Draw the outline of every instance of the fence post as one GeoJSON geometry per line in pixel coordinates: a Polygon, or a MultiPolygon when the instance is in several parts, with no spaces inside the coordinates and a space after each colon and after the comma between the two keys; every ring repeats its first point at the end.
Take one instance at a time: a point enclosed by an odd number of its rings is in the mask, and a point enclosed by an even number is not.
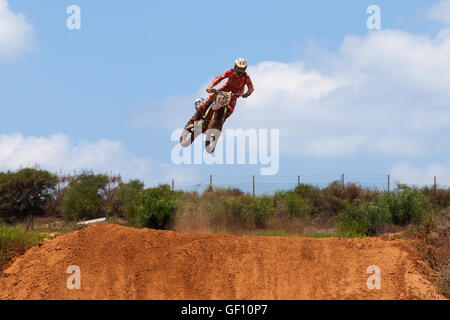
{"type": "Polygon", "coordinates": [[[253,196],[255,196],[255,175],[253,175],[253,196]]]}
{"type": "Polygon", "coordinates": [[[172,179],[172,191],[174,191],[174,179],[172,179]]]}
{"type": "Polygon", "coordinates": [[[298,175],[298,186],[300,186],[301,182],[301,177],[302,176],[298,175]]]}
{"type": "Polygon", "coordinates": [[[345,177],[343,173],[341,177],[342,186],[345,186],[345,177]]]}
{"type": "Polygon", "coordinates": [[[388,174],[388,193],[390,193],[390,174],[388,174]]]}
{"type": "Polygon", "coordinates": [[[437,190],[437,178],[438,177],[434,176],[434,189],[435,193],[437,190]]]}
{"type": "Polygon", "coordinates": [[[213,185],[212,182],[212,175],[210,175],[210,184],[209,182],[210,187],[211,189],[213,185]]]}

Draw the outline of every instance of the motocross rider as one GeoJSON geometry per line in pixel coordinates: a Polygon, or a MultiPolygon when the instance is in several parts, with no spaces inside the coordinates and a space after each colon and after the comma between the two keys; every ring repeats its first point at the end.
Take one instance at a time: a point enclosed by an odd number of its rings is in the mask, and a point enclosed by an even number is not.
{"type": "MultiPolygon", "coordinates": [[[[206,90],[209,94],[213,87],[220,83],[224,79],[228,78],[227,83],[218,89],[219,91],[232,92],[233,94],[237,94],[245,98],[249,97],[253,93],[254,89],[250,76],[246,73],[247,65],[247,61],[241,57],[235,60],[234,69],[230,69],[221,75],[214,79],[206,90]],[[247,92],[244,93],[245,86],[247,86],[247,92]]],[[[217,93],[213,93],[208,96],[203,103],[199,105],[195,114],[190,120],[188,124],[191,124],[195,121],[200,120],[203,114],[211,104],[215,100],[217,93]]],[[[238,96],[233,96],[231,99],[228,107],[229,111],[223,122],[233,113],[237,100],[238,96]]]]}

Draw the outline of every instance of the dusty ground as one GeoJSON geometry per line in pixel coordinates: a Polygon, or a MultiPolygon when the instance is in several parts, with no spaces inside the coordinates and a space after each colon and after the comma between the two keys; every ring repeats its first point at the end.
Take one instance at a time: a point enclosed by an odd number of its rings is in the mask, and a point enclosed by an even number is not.
{"type": "Polygon", "coordinates": [[[444,299],[427,279],[431,273],[427,266],[407,250],[403,240],[388,241],[376,238],[356,239],[340,239],[336,238],[320,239],[292,237],[243,237],[220,235],[205,235],[131,228],[101,224],[47,240],[40,246],[31,249],[13,263],[0,277],[0,299],[444,299]],[[370,264],[381,267],[381,290],[371,290],[367,289],[367,268],[370,264]],[[81,290],[70,290],[65,286],[69,276],[66,272],[69,265],[78,265],[81,271],[81,290]]]}

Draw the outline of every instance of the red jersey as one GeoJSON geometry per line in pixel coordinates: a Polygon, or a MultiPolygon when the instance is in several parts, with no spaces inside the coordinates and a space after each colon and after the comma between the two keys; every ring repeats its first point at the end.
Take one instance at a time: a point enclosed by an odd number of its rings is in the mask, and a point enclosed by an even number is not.
{"type": "Polygon", "coordinates": [[[213,80],[210,87],[213,87],[220,83],[223,79],[229,78],[226,84],[222,86],[219,90],[227,91],[231,91],[232,93],[239,94],[243,93],[246,85],[247,85],[249,92],[253,92],[254,88],[251,80],[248,74],[245,73],[239,77],[233,69],[229,69],[223,74],[213,80]]]}

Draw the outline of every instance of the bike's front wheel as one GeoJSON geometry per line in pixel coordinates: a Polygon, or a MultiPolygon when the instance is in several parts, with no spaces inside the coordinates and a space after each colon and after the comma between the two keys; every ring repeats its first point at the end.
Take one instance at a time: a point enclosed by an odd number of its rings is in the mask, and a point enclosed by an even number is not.
{"type": "Polygon", "coordinates": [[[226,111],[217,111],[212,118],[209,124],[208,128],[206,132],[205,149],[207,153],[213,153],[220,137],[222,132],[221,132],[224,120],[226,115],[226,111]]]}
{"type": "Polygon", "coordinates": [[[211,154],[212,153],[215,151],[215,148],[219,139],[221,135],[221,133],[219,130],[215,129],[211,129],[207,131],[206,135],[205,148],[206,152],[211,154]]]}

